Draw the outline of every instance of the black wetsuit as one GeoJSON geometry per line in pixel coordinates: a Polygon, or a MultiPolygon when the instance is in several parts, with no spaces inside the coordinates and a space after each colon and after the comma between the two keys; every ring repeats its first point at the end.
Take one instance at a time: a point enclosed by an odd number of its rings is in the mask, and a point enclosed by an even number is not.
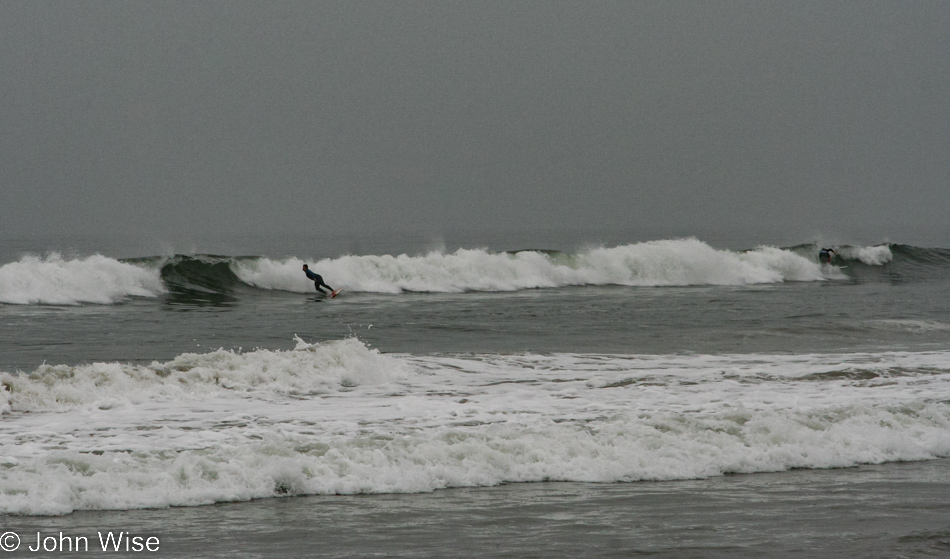
{"type": "Polygon", "coordinates": [[[837,253],[832,249],[824,248],[819,251],[818,257],[819,255],[819,261],[824,264],[830,263],[833,257],[837,253]]]}
{"type": "Polygon", "coordinates": [[[321,293],[326,293],[320,286],[325,287],[332,292],[334,290],[330,286],[325,283],[321,275],[317,274],[309,269],[305,271],[306,275],[309,279],[313,280],[315,285],[315,289],[321,293]]]}

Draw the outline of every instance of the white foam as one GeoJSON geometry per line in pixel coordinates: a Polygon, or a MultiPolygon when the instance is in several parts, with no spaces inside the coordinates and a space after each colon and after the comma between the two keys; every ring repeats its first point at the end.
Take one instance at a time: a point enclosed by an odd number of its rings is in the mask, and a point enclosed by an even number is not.
{"type": "Polygon", "coordinates": [[[109,409],[155,401],[167,402],[180,398],[202,398],[230,394],[253,393],[257,398],[267,394],[312,395],[354,386],[387,382],[400,374],[400,363],[353,339],[310,345],[298,339],[298,349],[288,352],[260,350],[248,353],[220,350],[202,354],[188,352],[166,363],[154,362],[148,366],[113,363],[97,363],[75,366],[42,366],[30,374],[0,373],[0,377],[9,397],[8,405],[12,411],[61,411],[75,409],[109,409]]]}
{"type": "MultiPolygon", "coordinates": [[[[819,281],[825,279],[818,264],[793,252],[772,247],[763,247],[744,253],[715,249],[695,238],[647,242],[610,248],[595,248],[575,254],[550,255],[538,252],[494,253],[478,249],[461,249],[449,254],[434,252],[419,256],[348,256],[309,263],[332,287],[344,287],[350,291],[397,293],[404,291],[430,292],[502,291],[584,285],[669,286],[692,285],[738,285],[795,281],[819,281]]],[[[301,271],[302,260],[296,258],[280,261],[265,259],[232,264],[234,271],[242,281],[261,288],[303,292],[313,291],[313,287],[301,271]]]]}
{"type": "Polygon", "coordinates": [[[74,510],[192,505],[279,495],[429,491],[445,487],[492,485],[512,481],[566,480],[602,482],[698,478],[732,472],[838,467],[895,460],[919,460],[950,454],[950,352],[731,356],[491,355],[439,356],[382,355],[352,339],[311,345],[299,339],[295,350],[185,354],[172,361],[143,367],[111,364],[42,368],[31,375],[2,375],[9,410],[0,420],[0,512],[24,514],[63,514],[74,510]]]}
{"type": "Polygon", "coordinates": [[[880,266],[888,263],[893,260],[893,255],[888,245],[880,245],[879,246],[863,247],[845,247],[841,249],[841,255],[848,259],[856,259],[867,265],[880,266]]]}
{"type": "Polygon", "coordinates": [[[71,305],[87,303],[112,304],[134,296],[153,297],[164,291],[158,268],[151,269],[121,262],[99,255],[66,260],[56,253],[43,257],[27,256],[16,262],[9,263],[0,267],[0,303],[19,304],[48,304],[71,305]]]}

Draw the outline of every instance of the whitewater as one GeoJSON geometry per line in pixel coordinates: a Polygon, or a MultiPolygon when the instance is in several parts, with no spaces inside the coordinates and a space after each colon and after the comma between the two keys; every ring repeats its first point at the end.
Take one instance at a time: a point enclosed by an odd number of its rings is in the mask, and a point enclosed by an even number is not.
{"type": "Polygon", "coordinates": [[[4,450],[0,484],[2,512],[16,514],[64,514],[77,510],[188,506],[282,495],[427,492],[448,487],[494,486],[501,483],[551,481],[619,482],[705,478],[725,474],[852,466],[861,463],[930,459],[950,454],[950,351],[833,355],[603,355],[593,354],[451,355],[433,356],[379,353],[354,338],[313,344],[297,338],[294,349],[275,351],[185,353],[172,360],[142,366],[112,363],[41,367],[28,374],[1,374],[0,445],[4,450]]]}
{"type": "Polygon", "coordinates": [[[309,246],[345,246],[289,237],[204,245],[185,252],[93,242],[20,242],[0,259],[0,536],[35,542],[38,534],[92,537],[103,529],[159,537],[163,555],[178,557],[412,556],[497,556],[499,540],[512,555],[611,557],[668,549],[668,557],[759,557],[779,547],[793,556],[911,556],[944,551],[950,454],[950,249],[897,243],[853,244],[817,242],[778,247],[751,241],[727,250],[696,238],[554,246],[500,237],[495,244],[470,243],[434,251],[426,244],[392,239],[375,251],[308,254],[309,246]],[[300,269],[307,263],[343,294],[333,300],[319,296],[300,269]],[[818,263],[817,250],[829,245],[838,253],[829,266],[818,263]]]}
{"type": "MultiPolygon", "coordinates": [[[[300,270],[305,262],[348,292],[395,294],[406,292],[442,293],[499,292],[574,286],[658,286],[741,285],[838,280],[846,278],[837,267],[822,267],[812,255],[800,250],[764,246],[745,251],[718,250],[697,239],[676,239],[588,249],[570,253],[534,250],[495,253],[486,249],[459,249],[452,253],[434,252],[417,255],[348,255],[309,261],[301,258],[235,257],[204,255],[140,258],[123,261],[100,255],[66,258],[55,252],[44,256],[27,255],[17,261],[0,265],[0,303],[34,305],[116,304],[134,297],[159,297],[172,288],[212,291],[223,289],[221,271],[210,272],[223,265],[237,282],[260,289],[303,293],[314,291],[300,270]]],[[[877,267],[889,263],[893,257],[887,245],[868,247],[847,247],[841,250],[842,258],[877,267]]]]}

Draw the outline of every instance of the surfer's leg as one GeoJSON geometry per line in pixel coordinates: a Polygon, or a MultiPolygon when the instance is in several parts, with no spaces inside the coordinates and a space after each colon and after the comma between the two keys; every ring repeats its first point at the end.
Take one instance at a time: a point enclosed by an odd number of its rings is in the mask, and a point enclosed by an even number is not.
{"type": "Polygon", "coordinates": [[[315,280],[315,284],[316,288],[322,292],[324,291],[320,287],[325,287],[331,292],[334,290],[328,285],[327,285],[321,275],[317,274],[315,280]]]}
{"type": "Polygon", "coordinates": [[[326,294],[320,286],[329,287],[325,283],[321,275],[316,274],[314,280],[316,290],[320,292],[326,294]]]}

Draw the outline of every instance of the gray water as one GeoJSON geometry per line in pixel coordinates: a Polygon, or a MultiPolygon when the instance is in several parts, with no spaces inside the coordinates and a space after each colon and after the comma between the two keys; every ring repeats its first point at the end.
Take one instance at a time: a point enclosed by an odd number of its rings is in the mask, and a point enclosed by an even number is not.
{"type": "Polygon", "coordinates": [[[946,348],[950,342],[950,328],[925,329],[918,325],[945,320],[950,314],[947,282],[930,281],[905,284],[844,282],[737,287],[583,287],[523,291],[511,293],[415,294],[392,295],[349,293],[334,301],[291,293],[256,293],[221,304],[197,304],[169,295],[157,300],[135,300],[119,305],[55,306],[26,307],[0,304],[0,370],[34,370],[40,363],[67,364],[101,361],[145,362],[169,360],[182,353],[226,349],[285,349],[293,347],[294,334],[310,342],[355,336],[384,352],[426,353],[441,352],[505,353],[522,352],[635,353],[658,354],[683,353],[835,352],[946,348]]]}
{"type": "MultiPolygon", "coordinates": [[[[87,537],[89,552],[66,555],[102,555],[97,533],[111,531],[158,538],[158,551],[147,555],[166,557],[247,558],[284,557],[502,557],[523,558],[578,557],[735,558],[862,558],[941,557],[950,554],[950,461],[944,460],[839,469],[728,476],[703,480],[609,484],[553,483],[514,484],[488,488],[447,490],[412,495],[333,496],[282,498],[200,507],[112,512],[78,512],[65,517],[0,517],[0,530],[16,532],[23,546],[10,557],[38,556],[27,546],[37,547],[37,531],[43,539],[64,534],[69,538],[87,537]]],[[[139,556],[143,554],[108,552],[107,556],[139,556]]]]}
{"type": "MultiPolygon", "coordinates": [[[[384,353],[420,355],[476,354],[793,354],[947,350],[950,346],[950,274],[941,262],[918,266],[912,256],[880,267],[845,261],[844,277],[833,281],[780,283],[763,285],[639,287],[598,285],[496,292],[382,294],[347,291],[338,300],[236,284],[211,293],[171,291],[154,298],[131,298],[112,305],[0,305],[0,371],[29,373],[44,363],[74,365],[100,362],[147,363],[216,350],[292,349],[295,335],[309,343],[353,337],[384,353]]],[[[112,511],[81,511],[54,517],[0,516],[0,532],[15,531],[24,546],[35,545],[36,535],[89,536],[91,555],[99,555],[95,533],[112,529],[161,540],[156,556],[175,557],[698,557],[925,557],[950,555],[950,461],[942,460],[861,466],[836,470],[803,470],[661,482],[611,483],[536,483],[450,489],[418,494],[284,497],[197,507],[112,511]]],[[[26,242],[8,250],[0,265],[50,248],[26,242]]],[[[277,254],[279,243],[261,241],[252,251],[236,248],[229,254],[277,254]]],[[[154,254],[126,252],[113,248],[115,257],[146,257],[154,254]]],[[[22,547],[10,556],[43,556],[22,547]]],[[[82,248],[76,253],[108,252],[82,248]]]]}

